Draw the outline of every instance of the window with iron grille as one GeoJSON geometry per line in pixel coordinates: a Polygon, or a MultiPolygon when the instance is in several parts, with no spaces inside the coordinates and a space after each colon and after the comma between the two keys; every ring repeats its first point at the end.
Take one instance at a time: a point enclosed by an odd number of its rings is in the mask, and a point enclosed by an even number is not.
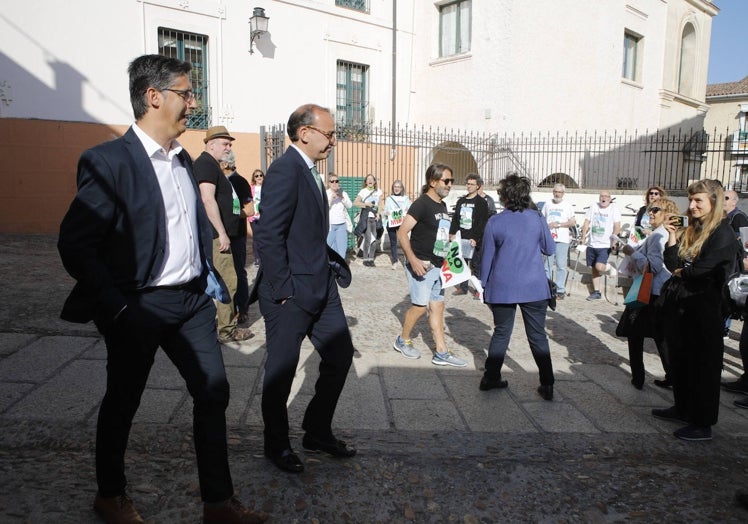
{"type": "Polygon", "coordinates": [[[197,106],[188,117],[187,127],[195,129],[207,129],[210,125],[210,107],[208,103],[207,36],[160,27],[158,27],[158,51],[160,55],[176,58],[189,62],[192,66],[190,77],[193,90],[195,94],[197,106]]]}
{"type": "Polygon", "coordinates": [[[335,3],[336,6],[345,7],[368,13],[369,11],[369,0],[336,0],[335,3]]]}
{"type": "Polygon", "coordinates": [[[445,57],[470,52],[471,30],[471,0],[460,0],[439,6],[439,57],[445,57]]]}
{"type": "Polygon", "coordinates": [[[342,138],[354,134],[365,133],[368,122],[367,114],[368,100],[368,74],[369,66],[345,61],[337,60],[336,100],[336,114],[337,134],[342,138]]]}

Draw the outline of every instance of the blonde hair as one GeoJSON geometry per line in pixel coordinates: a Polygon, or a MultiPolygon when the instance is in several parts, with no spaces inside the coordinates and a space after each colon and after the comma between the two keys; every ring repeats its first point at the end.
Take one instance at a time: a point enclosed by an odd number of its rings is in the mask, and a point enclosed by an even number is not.
{"type": "Polygon", "coordinates": [[[667,198],[661,198],[647,206],[647,211],[652,208],[657,208],[661,209],[664,213],[669,214],[679,214],[679,210],[675,202],[667,198]]]}
{"type": "Polygon", "coordinates": [[[697,194],[703,193],[707,194],[711,204],[711,211],[701,219],[694,219],[690,207],[687,213],[689,224],[682,236],[678,253],[680,258],[686,260],[692,260],[698,257],[705,242],[721,223],[724,217],[724,192],[722,186],[714,180],[706,179],[692,183],[687,190],[689,198],[697,194]]]}

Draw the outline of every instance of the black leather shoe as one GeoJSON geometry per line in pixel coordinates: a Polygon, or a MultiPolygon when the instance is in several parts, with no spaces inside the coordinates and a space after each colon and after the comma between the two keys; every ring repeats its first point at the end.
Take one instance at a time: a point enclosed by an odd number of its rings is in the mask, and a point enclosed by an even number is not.
{"type": "Polygon", "coordinates": [[[315,438],[306,433],[303,438],[302,445],[306,450],[313,451],[323,451],[333,456],[347,458],[355,456],[358,451],[352,446],[347,444],[343,441],[332,437],[332,441],[322,441],[315,438]]]}
{"type": "Polygon", "coordinates": [[[500,389],[505,388],[509,385],[507,380],[497,379],[490,379],[484,375],[481,380],[479,386],[479,390],[483,391],[487,391],[493,389],[500,389]]]}
{"type": "Polygon", "coordinates": [[[553,385],[540,385],[537,390],[538,394],[545,400],[550,401],[553,399],[553,385]]]}
{"type": "Polygon", "coordinates": [[[725,381],[721,382],[721,385],[727,392],[748,394],[748,384],[741,379],[733,381],[725,381]]]}
{"type": "Polygon", "coordinates": [[[631,378],[631,384],[638,390],[642,390],[644,381],[643,379],[640,380],[631,378]]]}
{"type": "Polygon", "coordinates": [[[651,410],[651,414],[655,417],[663,420],[667,420],[677,422],[682,422],[688,424],[689,422],[686,417],[682,416],[678,411],[674,405],[672,407],[661,409],[656,408],[651,410]]]}
{"type": "Polygon", "coordinates": [[[654,384],[658,387],[666,389],[668,389],[672,387],[672,385],[668,379],[667,378],[663,380],[657,379],[654,380],[654,384]]]}
{"type": "Polygon", "coordinates": [[[275,466],[284,471],[291,473],[300,473],[304,471],[304,466],[298,456],[294,453],[292,449],[288,448],[278,453],[272,453],[265,449],[265,456],[270,459],[275,466]]]}

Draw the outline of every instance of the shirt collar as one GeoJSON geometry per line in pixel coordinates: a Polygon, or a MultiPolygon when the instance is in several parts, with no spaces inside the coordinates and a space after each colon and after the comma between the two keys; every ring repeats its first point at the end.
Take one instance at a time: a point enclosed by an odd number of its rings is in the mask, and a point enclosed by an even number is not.
{"type": "Polygon", "coordinates": [[[292,147],[297,150],[297,151],[302,157],[306,163],[309,169],[311,169],[315,164],[299,147],[292,143],[291,146],[292,147]]]}
{"type": "Polygon", "coordinates": [[[173,156],[177,155],[181,152],[183,148],[175,138],[172,142],[172,147],[168,152],[164,152],[162,147],[135,123],[132,123],[132,129],[143,145],[149,158],[153,158],[154,155],[159,152],[165,153],[169,158],[173,158],[173,156]]]}

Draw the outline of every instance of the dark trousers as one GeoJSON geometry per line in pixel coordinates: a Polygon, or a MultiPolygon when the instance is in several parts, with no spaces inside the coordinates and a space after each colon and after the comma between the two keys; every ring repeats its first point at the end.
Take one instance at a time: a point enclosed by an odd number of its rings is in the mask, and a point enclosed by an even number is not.
{"type": "MultiPolygon", "coordinates": [[[[628,336],[628,345],[629,359],[632,375],[632,380],[636,383],[643,384],[645,379],[645,369],[643,360],[644,344],[644,336],[628,336]]],[[[668,359],[665,340],[655,339],[656,346],[665,374],[665,378],[667,381],[670,377],[668,359]]]]}
{"type": "Polygon", "coordinates": [[[517,305],[520,307],[525,327],[525,331],[532,354],[539,371],[540,385],[554,385],[553,371],[549,345],[545,329],[545,323],[548,300],[541,301],[517,304],[488,304],[494,316],[494,331],[490,341],[488,356],[485,365],[485,374],[488,378],[497,380],[501,378],[501,371],[513,329],[517,305]]]}
{"type": "Polygon", "coordinates": [[[388,236],[389,240],[391,261],[392,264],[398,262],[398,248],[397,233],[399,229],[399,226],[393,228],[387,227],[388,236]]]}
{"type": "Polygon", "coordinates": [[[659,296],[657,295],[651,295],[649,305],[644,306],[638,313],[633,332],[637,333],[628,337],[627,336],[630,367],[631,367],[632,379],[635,383],[643,384],[645,377],[645,371],[643,359],[644,345],[644,338],[653,338],[664,370],[666,380],[670,379],[670,369],[667,345],[661,335],[658,333],[655,325],[653,305],[659,296]]]}
{"type": "Polygon", "coordinates": [[[741,330],[739,344],[739,348],[741,360],[743,368],[743,373],[740,378],[744,383],[748,383],[748,313],[746,313],[745,319],[741,330]]]}
{"type": "Polygon", "coordinates": [[[128,306],[105,335],[107,350],[107,388],[98,415],[96,446],[96,470],[99,493],[105,497],[123,494],[127,483],[124,469],[124,457],[133,418],[139,406],[157,348],[161,347],[180,372],[193,399],[193,432],[202,500],[206,502],[218,502],[233,496],[233,486],[228,463],[225,410],[229,400],[229,388],[216,332],[215,307],[211,299],[196,287],[184,290],[156,289],[127,296],[128,306]]]}
{"type": "Polygon", "coordinates": [[[267,346],[262,402],[265,449],[273,454],[290,448],[287,402],[299,360],[301,343],[307,335],[320,356],[319,375],[315,385],[315,393],[306,410],[302,426],[306,432],[321,440],[332,439],[332,419],[351,364],[354,350],[349,330],[335,281],[331,276],[328,281],[328,299],[319,312],[313,314],[300,309],[292,298],[281,304],[276,303],[270,299],[262,283],[260,289],[260,307],[265,321],[267,346]]]}
{"type": "Polygon", "coordinates": [[[716,424],[718,419],[720,388],[724,349],[723,334],[724,322],[719,313],[719,301],[703,300],[697,308],[690,304],[694,311],[684,310],[674,328],[670,323],[666,324],[665,331],[675,404],[678,411],[694,425],[704,427],[716,424]]]}
{"type": "Polygon", "coordinates": [[[230,237],[230,242],[235,271],[237,276],[237,290],[233,298],[235,313],[247,313],[249,308],[249,290],[248,277],[246,269],[246,260],[247,236],[240,236],[238,237],[230,237]]]}

